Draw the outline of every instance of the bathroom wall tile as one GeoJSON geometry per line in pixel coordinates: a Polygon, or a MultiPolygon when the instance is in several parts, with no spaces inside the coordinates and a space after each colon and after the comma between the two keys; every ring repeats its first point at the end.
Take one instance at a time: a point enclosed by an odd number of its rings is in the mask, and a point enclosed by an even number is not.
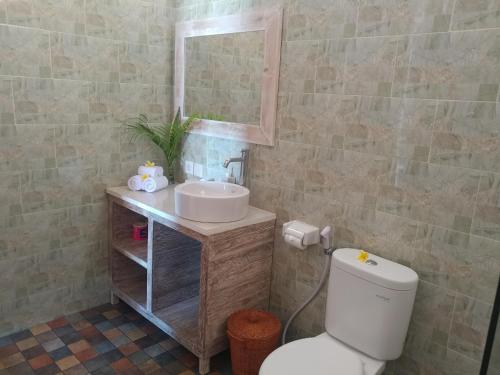
{"type": "Polygon", "coordinates": [[[51,33],[51,57],[54,77],[87,80],[95,80],[109,82],[113,82],[118,81],[119,77],[118,58],[118,44],[114,41],[77,35],[57,33],[51,33]]]}
{"type": "Polygon", "coordinates": [[[8,16],[8,23],[18,25],[77,34],[83,34],[85,31],[85,17],[84,0],[70,0],[66,1],[50,0],[35,0],[31,1],[25,0],[5,0],[8,16]]]}
{"type": "Polygon", "coordinates": [[[1,3],[0,4],[0,23],[7,23],[7,19],[6,4],[7,3],[3,2],[1,3]]]}
{"type": "Polygon", "coordinates": [[[16,122],[20,124],[30,124],[34,123],[43,124],[57,124],[66,123],[75,124],[87,122],[89,110],[88,105],[88,83],[80,81],[73,81],[44,79],[16,78],[13,82],[13,88],[16,122]]]}
{"type": "Polygon", "coordinates": [[[374,208],[376,203],[377,191],[375,187],[379,176],[383,176],[389,173],[391,165],[391,160],[386,158],[345,150],[321,148],[316,148],[314,157],[305,163],[305,192],[313,194],[319,194],[329,199],[354,205],[374,208]]]}
{"type": "Polygon", "coordinates": [[[436,109],[436,101],[392,98],[370,97],[362,97],[360,109],[360,120],[358,124],[354,124],[348,128],[344,141],[344,148],[346,149],[378,155],[400,157],[427,162],[431,143],[432,130],[436,109]]]}
{"type": "Polygon", "coordinates": [[[162,122],[170,119],[171,108],[171,97],[172,86],[137,84],[133,83],[127,84],[101,83],[97,82],[90,85],[90,122],[95,123],[121,123],[130,118],[136,117],[142,113],[147,115],[151,122],[162,122]]]}
{"type": "Polygon", "coordinates": [[[344,211],[344,206],[342,203],[326,200],[322,197],[312,195],[301,192],[288,189],[283,189],[280,195],[280,207],[277,213],[277,221],[281,223],[296,219],[301,220],[322,228],[338,220],[340,221],[344,211]]]}
{"type": "Polygon", "coordinates": [[[120,46],[120,82],[126,83],[129,82],[172,85],[172,77],[171,66],[168,62],[173,60],[173,55],[171,51],[162,47],[150,46],[142,44],[122,43],[120,46]]]}
{"type": "Polygon", "coordinates": [[[0,25],[0,42],[2,46],[0,54],[0,59],[2,62],[0,65],[0,74],[5,75],[42,77],[51,77],[51,70],[49,44],[49,33],[40,31],[12,26],[0,25]]]}
{"type": "Polygon", "coordinates": [[[319,0],[308,1],[306,0],[290,0],[287,5],[286,14],[287,20],[285,38],[287,41],[294,40],[328,39],[342,36],[349,37],[354,35],[357,11],[357,1],[353,0],[334,0],[327,2],[319,0]]]}
{"type": "Polygon", "coordinates": [[[400,64],[396,72],[393,91],[394,96],[464,100],[495,101],[497,96],[500,73],[500,58],[498,52],[500,48],[500,30],[491,30],[482,31],[427,34],[411,37],[407,50],[408,58],[406,64],[400,64]]]}
{"type": "Polygon", "coordinates": [[[390,96],[395,67],[396,59],[399,54],[398,44],[402,43],[395,37],[384,37],[382,38],[369,38],[351,39],[347,45],[345,73],[344,72],[345,86],[344,93],[350,95],[363,95],[390,96]]]}
{"type": "Polygon", "coordinates": [[[380,179],[377,209],[390,213],[419,220],[464,232],[469,232],[471,225],[474,206],[480,176],[480,172],[466,169],[452,168],[430,164],[409,161],[402,159],[394,159],[390,174],[380,179]]]}
{"type": "Polygon", "coordinates": [[[316,63],[315,88],[315,92],[341,94],[343,91],[344,79],[344,70],[346,50],[348,43],[345,39],[322,40],[318,45],[318,59],[316,63]]]}
{"type": "Polygon", "coordinates": [[[415,239],[417,228],[417,223],[412,220],[406,219],[369,208],[357,206],[347,206],[341,222],[335,224],[335,228],[336,236],[335,240],[337,247],[349,247],[365,249],[373,253],[397,262],[406,263],[407,252],[415,239]]]}
{"type": "Polygon", "coordinates": [[[471,232],[477,235],[497,240],[500,240],[500,175],[496,174],[486,174],[481,177],[478,194],[476,207],[472,225],[471,232]]]}
{"type": "Polygon", "coordinates": [[[10,171],[15,174],[25,171],[35,169],[55,168],[55,157],[54,126],[48,125],[11,125],[9,126],[0,126],[0,171],[6,173],[10,171]]]}
{"type": "Polygon", "coordinates": [[[437,114],[436,126],[432,144],[431,162],[436,163],[500,172],[500,128],[498,124],[500,120],[500,104],[493,102],[440,102],[437,114]]]}
{"type": "Polygon", "coordinates": [[[7,78],[2,77],[0,80],[0,125],[14,124],[15,120],[14,119],[14,109],[12,93],[12,80],[7,78]]]}
{"type": "Polygon", "coordinates": [[[251,178],[272,184],[278,183],[282,186],[300,191],[304,191],[304,186],[305,172],[304,168],[306,160],[310,160],[313,156],[314,148],[310,146],[281,141],[275,149],[261,147],[252,151],[252,160],[253,170],[250,170],[251,178]]]}
{"type": "MultiPolygon", "coordinates": [[[[21,213],[20,185],[19,174],[10,172],[6,173],[0,172],[0,217],[7,217],[21,213]]],[[[1,258],[1,254],[4,250],[5,244],[0,239],[0,260],[1,258]]]]}
{"type": "MultiPolygon", "coordinates": [[[[147,21],[148,33],[148,41],[150,45],[155,45],[173,49],[174,45],[174,25],[176,21],[175,18],[175,8],[167,3],[162,1],[156,1],[153,7],[148,9],[147,21]]],[[[166,65],[170,67],[170,64],[166,65]]]]}
{"type": "Polygon", "coordinates": [[[421,279],[450,290],[452,290],[483,301],[492,302],[495,294],[500,266],[499,242],[476,236],[439,227],[421,224],[417,233],[416,250],[410,256],[411,267],[415,269],[421,279]]]}
{"type": "Polygon", "coordinates": [[[450,331],[449,348],[478,361],[481,361],[484,344],[485,344],[493,305],[484,303],[462,295],[458,295],[454,306],[453,319],[450,331]]]}
{"type": "Polygon", "coordinates": [[[404,367],[399,367],[396,361],[396,370],[395,374],[409,373],[410,374],[440,374],[453,375],[474,374],[479,373],[481,363],[459,353],[444,346],[439,345],[431,341],[419,340],[418,345],[409,346],[405,350],[406,356],[410,356],[411,360],[405,363],[403,362],[404,367]]]}
{"type": "Polygon", "coordinates": [[[124,40],[136,43],[148,43],[147,32],[147,17],[148,11],[154,4],[144,1],[138,2],[131,0],[116,0],[110,1],[86,0],[85,6],[86,14],[86,31],[87,35],[119,40],[124,40]]]}
{"type": "Polygon", "coordinates": [[[453,30],[476,29],[491,28],[500,27],[500,4],[495,0],[476,0],[472,1],[468,0],[457,0],[454,11],[452,28],[453,30]]]}
{"type": "Polygon", "coordinates": [[[54,169],[36,170],[26,173],[23,179],[21,187],[23,211],[25,213],[89,204],[103,200],[105,195],[104,189],[104,185],[100,183],[96,167],[90,168],[70,167],[54,169]]]}
{"type": "Polygon", "coordinates": [[[315,88],[315,81],[316,73],[315,68],[320,58],[319,42],[315,41],[293,41],[284,43],[282,50],[279,83],[279,91],[285,92],[313,93],[315,88]]]}
{"type": "Polygon", "coordinates": [[[452,319],[456,296],[455,293],[431,283],[420,280],[418,286],[406,346],[408,351],[409,346],[414,350],[421,350],[423,346],[432,343],[446,347],[449,337],[449,332],[452,319]]]}
{"type": "Polygon", "coordinates": [[[56,132],[56,138],[55,143],[57,155],[57,167],[96,167],[103,163],[110,163],[111,161],[119,158],[119,134],[120,130],[117,126],[91,125],[70,125],[58,128],[56,132]]]}
{"type": "Polygon", "coordinates": [[[8,319],[0,320],[0,326],[7,332],[13,332],[18,331],[26,325],[34,324],[40,319],[47,321],[61,314],[61,306],[60,301],[69,300],[71,297],[71,288],[68,286],[63,286],[53,290],[46,290],[40,291],[29,296],[21,297],[7,304],[2,305],[3,309],[2,318],[9,317],[8,319]],[[36,318],[32,313],[32,304],[38,306],[36,318]]]}
{"type": "Polygon", "coordinates": [[[61,235],[60,228],[63,227],[67,219],[67,213],[63,210],[56,210],[56,211],[19,215],[4,218],[1,226],[2,230],[0,238],[0,260],[6,260],[24,257],[51,249],[59,248],[61,243],[60,236],[61,235]]]}
{"type": "Polygon", "coordinates": [[[394,35],[431,32],[437,32],[448,31],[453,7],[453,0],[426,0],[418,2],[410,0],[361,0],[359,10],[357,36],[394,35]]]}
{"type": "Polygon", "coordinates": [[[278,108],[277,123],[279,127],[279,138],[282,140],[342,149],[344,142],[344,138],[349,128],[359,125],[359,114],[360,98],[355,96],[341,96],[322,94],[308,94],[292,93],[294,94],[281,95],[278,108]]]}

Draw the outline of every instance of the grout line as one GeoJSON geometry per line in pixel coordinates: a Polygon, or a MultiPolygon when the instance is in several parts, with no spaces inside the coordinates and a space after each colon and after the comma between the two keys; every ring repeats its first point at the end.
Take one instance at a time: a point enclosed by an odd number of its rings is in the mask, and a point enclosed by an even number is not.
{"type": "Polygon", "coordinates": [[[457,292],[451,289],[445,288],[444,287],[445,290],[454,292],[454,297],[453,306],[451,310],[451,314],[450,321],[448,329],[448,335],[445,348],[447,349],[449,348],[449,343],[451,335],[453,324],[455,312],[457,297],[457,292]]]}
{"type": "Polygon", "coordinates": [[[450,23],[448,32],[453,32],[453,28],[452,30],[454,18],[456,10],[456,7],[458,0],[455,0],[453,3],[453,4],[450,17],[450,23]]]}
{"type": "Polygon", "coordinates": [[[485,177],[483,173],[482,172],[479,178],[478,183],[478,184],[475,196],[474,198],[473,211],[471,219],[471,223],[470,227],[469,232],[472,236],[473,233],[472,231],[473,229],[473,225],[475,221],[477,212],[478,201],[479,199],[479,195],[481,184],[482,181],[485,177]]]}
{"type": "Polygon", "coordinates": [[[436,106],[434,113],[432,124],[430,131],[431,131],[431,137],[429,146],[429,150],[428,154],[427,163],[431,164],[432,146],[434,140],[434,136],[436,129],[435,129],[437,118],[439,106],[440,103],[438,99],[435,104],[436,106]]]}
{"type": "Polygon", "coordinates": [[[16,107],[14,97],[14,91],[13,87],[14,83],[13,80],[10,80],[10,90],[12,105],[13,111],[14,125],[17,125],[16,112],[16,107]]]}

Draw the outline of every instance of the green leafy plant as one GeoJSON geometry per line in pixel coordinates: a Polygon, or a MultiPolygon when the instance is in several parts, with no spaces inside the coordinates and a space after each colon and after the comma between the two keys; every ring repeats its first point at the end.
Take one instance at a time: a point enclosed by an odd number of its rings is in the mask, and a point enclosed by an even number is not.
{"type": "Polygon", "coordinates": [[[139,138],[148,139],[161,149],[164,154],[166,162],[167,176],[170,181],[174,181],[176,161],[181,156],[181,144],[185,133],[187,132],[193,121],[198,120],[197,116],[193,115],[182,122],[180,108],[179,108],[173,121],[169,123],[165,123],[157,126],[150,125],[146,114],[141,114],[136,118],[131,119],[126,122],[127,129],[131,134],[131,143],[139,138]]]}
{"type": "Polygon", "coordinates": [[[224,117],[222,115],[218,115],[210,112],[205,115],[200,115],[196,117],[209,120],[221,121],[224,121],[224,117]]]}

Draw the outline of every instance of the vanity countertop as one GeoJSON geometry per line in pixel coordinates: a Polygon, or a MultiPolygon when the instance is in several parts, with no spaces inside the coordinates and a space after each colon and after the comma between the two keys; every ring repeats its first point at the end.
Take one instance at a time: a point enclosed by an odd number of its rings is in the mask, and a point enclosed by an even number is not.
{"type": "Polygon", "coordinates": [[[169,186],[165,189],[154,193],[149,193],[141,191],[137,192],[131,191],[125,186],[117,187],[107,188],[106,192],[112,196],[152,213],[156,215],[206,236],[224,232],[235,229],[276,219],[276,214],[255,207],[249,206],[248,215],[243,219],[238,221],[223,223],[206,223],[183,219],[175,214],[175,209],[174,186],[169,186]]]}

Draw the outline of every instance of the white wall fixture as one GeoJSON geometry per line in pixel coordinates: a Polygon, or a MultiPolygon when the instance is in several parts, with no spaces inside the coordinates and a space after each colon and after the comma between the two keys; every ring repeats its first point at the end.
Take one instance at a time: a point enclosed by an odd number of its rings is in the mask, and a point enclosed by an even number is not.
{"type": "Polygon", "coordinates": [[[283,10],[279,8],[271,8],[230,16],[183,22],[176,24],[175,46],[175,82],[174,95],[175,109],[180,108],[183,118],[187,117],[185,99],[186,77],[186,39],[195,37],[255,32],[260,31],[264,32],[263,55],[263,66],[260,90],[260,121],[258,125],[219,120],[204,118],[197,121],[192,125],[190,132],[246,142],[267,145],[274,145],[280,60],[282,25],[282,18],[283,10]]]}

